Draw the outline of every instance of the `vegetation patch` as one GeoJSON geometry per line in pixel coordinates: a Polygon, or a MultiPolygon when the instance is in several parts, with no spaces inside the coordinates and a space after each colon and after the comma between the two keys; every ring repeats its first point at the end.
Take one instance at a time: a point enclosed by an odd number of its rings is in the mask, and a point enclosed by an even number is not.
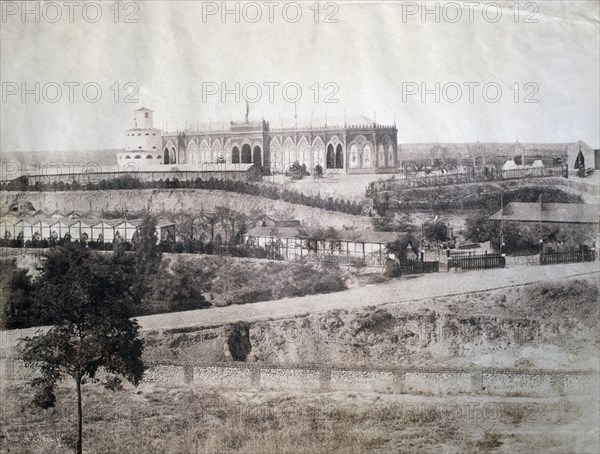
{"type": "Polygon", "coordinates": [[[227,341],[228,348],[232,358],[236,361],[245,361],[252,349],[252,346],[250,340],[250,324],[243,322],[238,322],[230,326],[227,341]]]}

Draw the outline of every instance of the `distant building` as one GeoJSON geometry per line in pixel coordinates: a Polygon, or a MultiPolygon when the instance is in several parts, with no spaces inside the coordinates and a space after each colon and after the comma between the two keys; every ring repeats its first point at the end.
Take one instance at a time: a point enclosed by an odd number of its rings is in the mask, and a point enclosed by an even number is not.
{"type": "Polygon", "coordinates": [[[595,248],[600,251],[600,230],[597,229],[600,224],[600,205],[591,204],[567,203],[532,203],[511,202],[488,218],[496,221],[549,224],[591,225],[596,227],[596,238],[589,238],[590,242],[595,241],[595,248]]]}
{"type": "Polygon", "coordinates": [[[245,245],[275,248],[285,260],[296,260],[319,261],[325,258],[332,258],[342,264],[350,264],[355,259],[364,259],[368,266],[382,266],[388,257],[386,245],[404,236],[399,232],[354,231],[327,229],[323,230],[301,226],[297,227],[269,227],[257,226],[248,231],[244,236],[245,245]]]}
{"type": "MultiPolygon", "coordinates": [[[[40,213],[35,216],[30,216],[26,213],[19,216],[12,212],[1,216],[0,227],[0,238],[7,239],[20,239],[24,241],[35,240],[47,240],[64,238],[68,235],[72,240],[113,242],[117,238],[127,242],[131,241],[142,221],[138,220],[111,219],[106,220],[89,217],[84,217],[85,213],[73,212],[65,215],[55,212],[48,216],[40,213]]],[[[156,233],[159,241],[175,242],[175,223],[159,219],[156,226],[156,233]]]]}
{"type": "Polygon", "coordinates": [[[427,143],[399,144],[399,153],[402,157],[402,167],[406,170],[412,170],[422,164],[435,167],[456,166],[500,166],[505,162],[510,160],[519,165],[530,165],[536,160],[541,160],[545,167],[558,166],[568,164],[570,169],[574,167],[576,157],[580,150],[584,155],[586,162],[592,163],[594,152],[592,148],[582,141],[561,143],[522,143],[518,141],[514,142],[477,142],[467,143],[427,143]]]}
{"type": "Polygon", "coordinates": [[[127,146],[126,151],[117,154],[119,162],[126,161],[138,162],[146,164],[161,164],[165,161],[162,155],[162,135],[161,131],[153,126],[153,110],[143,107],[135,111],[134,123],[134,127],[126,131],[127,140],[126,142],[127,146]]]}
{"type": "Polygon", "coordinates": [[[399,164],[397,141],[397,128],[393,125],[381,125],[376,123],[356,125],[327,125],[314,127],[272,128],[267,121],[230,122],[228,127],[210,128],[193,130],[189,129],[173,132],[163,132],[153,127],[153,110],[142,108],[136,111],[134,128],[127,130],[128,149],[118,153],[119,166],[130,163],[142,170],[144,166],[160,163],[165,165],[232,164],[253,164],[267,172],[284,172],[294,162],[304,165],[311,173],[318,164],[325,170],[330,169],[348,173],[388,173],[397,171],[399,164]]]}
{"type": "Polygon", "coordinates": [[[266,215],[265,215],[257,220],[256,225],[263,227],[299,227],[302,223],[298,220],[282,220],[266,215]]]}

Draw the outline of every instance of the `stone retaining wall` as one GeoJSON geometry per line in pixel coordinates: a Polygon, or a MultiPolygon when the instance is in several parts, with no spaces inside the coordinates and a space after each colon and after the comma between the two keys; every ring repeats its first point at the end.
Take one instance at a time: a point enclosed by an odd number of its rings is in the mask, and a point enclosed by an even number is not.
{"type": "MultiPolygon", "coordinates": [[[[380,368],[302,365],[270,365],[251,363],[220,363],[203,365],[149,364],[144,378],[144,382],[172,386],[186,385],[236,390],[282,390],[316,392],[341,391],[445,395],[466,394],[535,397],[563,395],[584,395],[598,380],[598,373],[591,371],[579,370],[565,371],[530,369],[502,369],[394,368],[380,368]]],[[[0,381],[19,381],[31,379],[35,374],[35,369],[18,360],[0,357],[0,381]]]]}

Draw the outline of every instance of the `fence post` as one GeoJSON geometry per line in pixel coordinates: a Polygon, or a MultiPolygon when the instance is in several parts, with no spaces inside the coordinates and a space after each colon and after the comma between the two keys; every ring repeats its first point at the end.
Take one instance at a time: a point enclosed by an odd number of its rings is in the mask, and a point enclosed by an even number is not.
{"type": "Polygon", "coordinates": [[[393,378],[393,388],[395,393],[400,394],[404,394],[406,391],[405,380],[406,374],[406,370],[402,369],[394,371],[393,378]]]}
{"type": "Polygon", "coordinates": [[[252,386],[256,388],[260,388],[260,368],[258,367],[251,367],[250,372],[250,377],[252,386]]]}
{"type": "Polygon", "coordinates": [[[327,369],[321,369],[319,372],[320,391],[326,392],[331,390],[331,378],[332,372],[331,368],[325,368],[327,369]]]}
{"type": "Polygon", "coordinates": [[[483,383],[483,369],[479,369],[471,372],[471,392],[474,393],[480,393],[484,390],[483,383]]]}

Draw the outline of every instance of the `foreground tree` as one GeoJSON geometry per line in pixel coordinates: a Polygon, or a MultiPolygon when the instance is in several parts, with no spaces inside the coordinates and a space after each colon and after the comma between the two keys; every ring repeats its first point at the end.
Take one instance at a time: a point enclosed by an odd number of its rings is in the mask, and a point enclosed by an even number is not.
{"type": "Polygon", "coordinates": [[[405,263],[408,259],[408,248],[410,248],[415,255],[417,259],[419,255],[417,246],[418,242],[413,235],[409,234],[407,235],[402,235],[396,240],[387,244],[386,249],[387,253],[394,255],[396,261],[400,263],[405,263]]]}
{"type": "Polygon", "coordinates": [[[55,387],[62,378],[70,377],[75,381],[76,389],[78,424],[77,453],[82,453],[82,384],[88,379],[99,381],[95,376],[101,368],[105,376],[104,385],[113,390],[121,385],[121,377],[136,385],[140,382],[144,369],[142,358],[143,344],[138,337],[138,323],[130,318],[130,310],[134,303],[136,293],[133,288],[132,275],[124,269],[128,264],[120,253],[105,255],[93,253],[80,244],[71,243],[51,251],[46,256],[38,283],[36,295],[38,310],[47,314],[53,325],[44,335],[23,339],[21,347],[23,360],[40,366],[41,376],[32,380],[32,385],[36,388],[35,403],[43,408],[52,408],[55,404],[55,387]]]}

